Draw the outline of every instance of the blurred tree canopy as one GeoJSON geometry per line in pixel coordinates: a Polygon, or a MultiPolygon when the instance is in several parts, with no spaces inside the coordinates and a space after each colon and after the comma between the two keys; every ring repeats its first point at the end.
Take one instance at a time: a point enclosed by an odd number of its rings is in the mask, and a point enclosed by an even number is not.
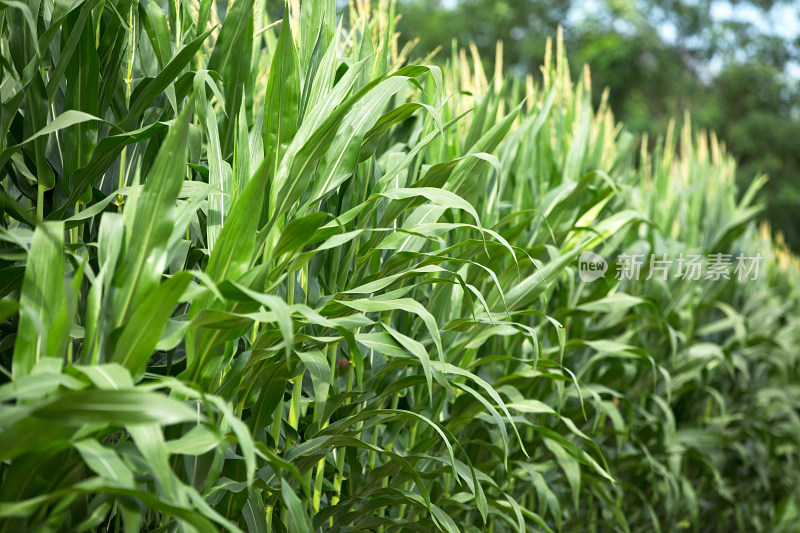
{"type": "Polygon", "coordinates": [[[463,45],[474,41],[485,61],[494,58],[496,40],[504,40],[504,62],[509,72],[537,74],[544,55],[546,37],[554,36],[559,25],[564,27],[567,51],[576,74],[583,63],[590,64],[596,99],[604,86],[610,88],[610,102],[617,116],[634,132],[663,135],[669,120],[689,110],[695,127],[714,129],[739,159],[742,190],[748,181],[765,172],[770,179],[763,193],[768,204],[764,216],[771,221],[774,230],[782,232],[793,249],[800,252],[800,91],[798,87],[800,51],[800,3],[768,0],[584,0],[576,3],[563,0],[401,0],[399,29],[403,39],[419,38],[415,52],[423,56],[440,46],[444,48],[437,58],[448,58],[453,40],[463,45]]]}

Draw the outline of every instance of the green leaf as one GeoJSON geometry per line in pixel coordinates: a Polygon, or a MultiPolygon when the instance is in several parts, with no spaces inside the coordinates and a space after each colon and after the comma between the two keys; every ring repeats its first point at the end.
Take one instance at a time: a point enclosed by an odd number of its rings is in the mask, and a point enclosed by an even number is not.
{"type": "Polygon", "coordinates": [[[79,427],[89,423],[109,425],[119,427],[141,424],[149,424],[168,425],[181,422],[197,420],[197,413],[183,403],[158,393],[135,390],[86,390],[63,393],[54,401],[32,411],[31,416],[52,423],[79,427]]]}
{"type": "MultiPolygon", "coordinates": [[[[154,52],[159,63],[162,69],[168,64],[169,60],[172,56],[172,48],[166,16],[162,8],[155,2],[148,2],[147,4],[139,7],[142,21],[154,52]]],[[[203,27],[200,32],[205,31],[203,27]]]]}
{"type": "Polygon", "coordinates": [[[281,493],[284,504],[287,510],[287,527],[289,531],[300,533],[313,533],[310,521],[304,509],[300,500],[285,480],[281,478],[281,493]]]}
{"type": "Polygon", "coordinates": [[[331,370],[328,362],[324,355],[318,350],[306,352],[297,351],[296,353],[308,370],[311,377],[315,398],[317,416],[324,412],[325,404],[328,395],[331,378],[331,370]]]}
{"type": "Polygon", "coordinates": [[[125,224],[129,239],[122,266],[116,273],[114,278],[117,289],[114,294],[114,313],[116,326],[122,324],[157,285],[159,278],[169,264],[168,241],[176,216],[176,202],[186,168],[187,148],[187,139],[191,106],[186,106],[161,146],[137,201],[135,211],[125,210],[125,224]]]}
{"type": "Polygon", "coordinates": [[[46,157],[47,143],[48,139],[44,132],[47,124],[49,109],[49,102],[42,77],[36,72],[26,90],[26,111],[24,115],[23,130],[25,138],[32,141],[31,158],[36,166],[36,176],[38,187],[46,190],[55,187],[55,175],[46,157]]]}
{"type": "MultiPolygon", "coordinates": [[[[248,182],[244,191],[231,208],[228,218],[220,233],[217,244],[211,254],[205,271],[211,280],[218,283],[225,280],[238,280],[246,273],[252,264],[256,242],[256,233],[259,223],[259,214],[262,210],[268,174],[268,165],[265,159],[248,182]]],[[[201,329],[197,331],[189,330],[186,337],[187,355],[187,370],[198,378],[203,371],[217,373],[209,366],[204,368],[205,361],[199,352],[207,352],[213,349],[211,337],[215,335],[201,329]]],[[[211,306],[213,299],[212,294],[205,294],[193,301],[189,313],[190,320],[211,306]]]]}
{"type": "MultiPolygon", "coordinates": [[[[77,22],[70,30],[70,40],[77,34],[80,38],[66,70],[67,87],[64,98],[64,110],[79,110],[91,116],[99,116],[99,88],[100,74],[99,57],[95,48],[94,28],[91,20],[85,21],[89,15],[92,2],[87,2],[82,9],[77,22]]],[[[63,143],[65,147],[73,147],[63,151],[64,175],[71,177],[73,173],[89,163],[93,151],[97,143],[99,124],[90,119],[90,121],[77,123],[63,131],[63,143]]],[[[56,120],[62,118],[62,113],[56,120]]]]}
{"type": "MultiPolygon", "coordinates": [[[[186,45],[179,48],[173,57],[163,70],[142,89],[138,92],[136,97],[131,103],[126,117],[122,122],[126,131],[138,123],[145,110],[150,106],[157,96],[173,83],[177,77],[190,62],[212,30],[207,30],[186,45]]],[[[190,106],[186,106],[176,121],[181,124],[181,117],[190,106]]]]}
{"type": "Polygon", "coordinates": [[[315,212],[308,215],[294,219],[286,225],[274,250],[274,255],[278,257],[285,253],[301,248],[312,240],[316,231],[321,227],[328,217],[327,213],[321,212],[315,212]]]}
{"type": "Polygon", "coordinates": [[[285,9],[277,47],[272,56],[272,62],[270,67],[265,99],[265,108],[262,131],[265,158],[268,162],[270,177],[277,175],[279,166],[288,145],[294,137],[298,128],[297,118],[299,109],[300,89],[299,67],[289,20],[289,10],[285,9]]]}
{"type": "Polygon", "coordinates": [[[84,461],[96,474],[112,483],[128,488],[135,488],[134,475],[114,450],[103,446],[94,439],[85,439],[75,443],[75,447],[79,452],[84,461]]]}
{"type": "Polygon", "coordinates": [[[167,325],[167,321],[172,314],[176,303],[187,287],[192,278],[188,272],[180,272],[159,285],[149,293],[133,313],[125,324],[116,342],[110,361],[118,363],[129,370],[133,375],[139,375],[144,369],[167,325]]]}
{"type": "Polygon", "coordinates": [[[244,87],[250,76],[251,50],[251,44],[253,40],[253,0],[241,0],[234,3],[224,20],[208,63],[208,69],[222,73],[225,86],[225,109],[228,120],[223,124],[221,147],[224,153],[229,153],[233,147],[234,139],[236,132],[236,123],[234,118],[244,101],[244,87]]]}
{"type": "Polygon", "coordinates": [[[12,370],[16,379],[28,375],[38,361],[44,357],[61,357],[65,351],[72,319],[68,302],[72,296],[67,292],[69,285],[64,283],[64,261],[63,257],[64,235],[63,222],[46,222],[38,225],[34,234],[26,267],[19,301],[20,315],[14,351],[12,370]]]}

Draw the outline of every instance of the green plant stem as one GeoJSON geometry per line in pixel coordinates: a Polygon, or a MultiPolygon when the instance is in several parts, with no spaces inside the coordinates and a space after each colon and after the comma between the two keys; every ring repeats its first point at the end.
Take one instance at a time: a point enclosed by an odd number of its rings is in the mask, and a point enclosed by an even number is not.
{"type": "Polygon", "coordinates": [[[42,186],[40,184],[37,188],[36,218],[37,223],[43,221],[44,217],[43,218],[44,200],[44,193],[46,189],[42,186]]]}

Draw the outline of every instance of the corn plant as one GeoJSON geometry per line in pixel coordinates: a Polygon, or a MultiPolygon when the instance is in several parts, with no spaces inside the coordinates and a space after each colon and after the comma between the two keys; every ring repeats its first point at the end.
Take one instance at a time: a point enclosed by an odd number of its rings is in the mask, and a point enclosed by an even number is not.
{"type": "Polygon", "coordinates": [[[693,131],[688,117],[663,139],[637,144],[604,103],[593,109],[589,69],[574,83],[560,36],[548,48],[540,82],[503,78],[500,46],[494,74],[488,77],[473,45],[437,65],[396,46],[394,2],[354,2],[339,21],[333,0],[289,3],[281,20],[269,20],[264,0],[177,2],[5,2],[0,11],[1,129],[0,322],[3,383],[0,387],[0,528],[4,531],[579,531],[791,531],[797,521],[800,441],[798,371],[800,291],[797,260],[757,222],[759,180],[737,195],[735,161],[711,133],[693,131]],[[755,280],[580,280],[577,258],[590,249],[606,258],[627,251],[762,254],[761,275],[755,280]]]}

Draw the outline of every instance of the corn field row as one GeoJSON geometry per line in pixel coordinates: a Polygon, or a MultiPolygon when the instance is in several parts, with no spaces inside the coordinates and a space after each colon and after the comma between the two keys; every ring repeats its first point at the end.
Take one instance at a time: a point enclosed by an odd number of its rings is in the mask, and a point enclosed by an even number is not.
{"type": "Polygon", "coordinates": [[[156,2],[149,0],[3,0],[0,4],[0,175],[2,207],[0,234],[0,531],[503,532],[552,531],[796,531],[800,501],[800,284],[798,262],[758,219],[760,177],[737,193],[736,162],[711,132],[693,132],[688,115],[663,138],[637,141],[603,103],[593,107],[589,69],[575,79],[558,36],[536,81],[502,76],[502,47],[488,75],[473,45],[447,58],[419,58],[397,45],[395,3],[356,0],[339,20],[334,0],[290,3],[282,20],[267,20],[264,0],[156,2]],[[730,276],[688,278],[642,263],[640,279],[618,279],[619,259],[640,256],[729,255],[730,276]],[[580,257],[587,250],[610,261],[607,273],[592,282],[579,276],[580,257]],[[744,256],[761,258],[747,280],[734,268],[744,256]]]}

